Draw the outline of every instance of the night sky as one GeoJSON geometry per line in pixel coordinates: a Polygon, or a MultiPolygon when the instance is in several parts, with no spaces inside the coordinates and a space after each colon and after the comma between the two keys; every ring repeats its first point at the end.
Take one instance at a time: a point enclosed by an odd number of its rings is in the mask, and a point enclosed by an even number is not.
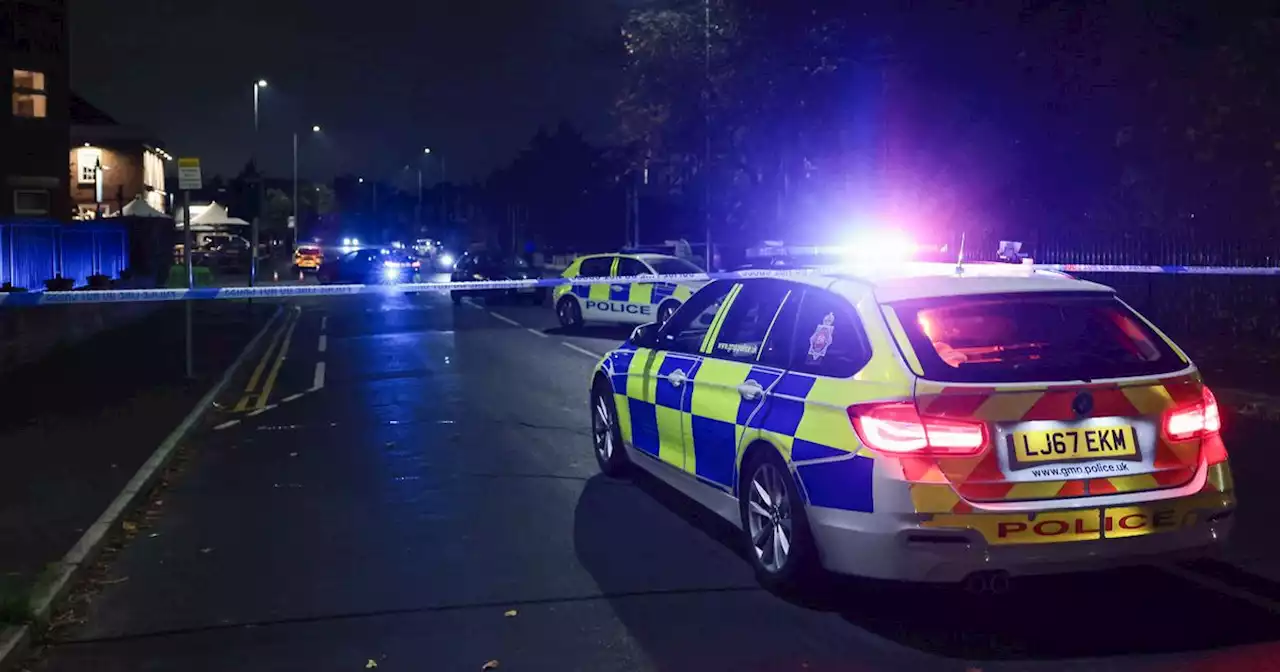
{"type": "Polygon", "coordinates": [[[439,178],[437,156],[444,156],[450,180],[476,179],[512,159],[540,126],[568,117],[594,139],[604,139],[609,130],[609,105],[616,90],[617,64],[610,48],[625,10],[621,0],[363,0],[356,2],[329,0],[81,0],[72,5],[73,89],[120,121],[149,129],[176,155],[201,157],[207,174],[238,172],[253,150],[252,82],[261,77],[269,81],[260,101],[264,163],[270,175],[289,176],[291,169],[291,132],[302,130],[302,175],[325,179],[342,172],[395,180],[405,164],[422,160],[422,148],[429,145],[435,154],[422,164],[428,183],[439,178]],[[307,137],[313,123],[323,126],[324,136],[307,137]]]}

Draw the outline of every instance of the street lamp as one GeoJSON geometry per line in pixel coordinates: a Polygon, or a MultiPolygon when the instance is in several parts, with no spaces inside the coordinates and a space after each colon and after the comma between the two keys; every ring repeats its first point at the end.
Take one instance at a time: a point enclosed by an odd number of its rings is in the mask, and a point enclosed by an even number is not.
{"type": "MultiPolygon", "coordinates": [[[[297,131],[293,132],[293,190],[292,201],[294,237],[294,249],[298,247],[300,223],[298,195],[299,171],[299,162],[298,158],[299,150],[299,140],[297,131]]],[[[318,125],[313,125],[311,129],[313,133],[319,133],[322,128],[318,125]]]]}
{"type": "MultiPolygon", "coordinates": [[[[421,165],[418,168],[418,205],[417,224],[421,228],[421,214],[423,207],[423,175],[421,165]]],[[[437,154],[439,162],[440,170],[439,183],[442,184],[445,180],[445,160],[443,155],[437,154]]],[[[441,202],[441,219],[444,219],[444,196],[442,191],[441,202]]],[[[431,155],[433,150],[429,147],[424,147],[423,152],[424,155],[431,155]]]]}
{"type": "Polygon", "coordinates": [[[253,83],[254,135],[254,150],[252,160],[258,175],[258,213],[253,220],[251,228],[251,259],[249,283],[251,287],[255,285],[258,262],[259,246],[259,232],[260,222],[265,203],[265,188],[263,172],[258,162],[258,150],[260,146],[259,97],[260,90],[267,87],[267,81],[262,78],[253,83]]]}

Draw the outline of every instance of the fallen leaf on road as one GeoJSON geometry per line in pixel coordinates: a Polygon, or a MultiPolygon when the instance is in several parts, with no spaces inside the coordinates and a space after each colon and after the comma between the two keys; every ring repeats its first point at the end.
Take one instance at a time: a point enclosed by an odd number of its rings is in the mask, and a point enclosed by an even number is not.
{"type": "Polygon", "coordinates": [[[129,581],[129,577],[122,577],[122,578],[111,580],[98,581],[99,585],[114,585],[129,581]]]}
{"type": "Polygon", "coordinates": [[[481,668],[482,672],[497,669],[500,665],[498,660],[494,659],[487,662],[481,668]]]}
{"type": "Polygon", "coordinates": [[[200,549],[200,553],[205,554],[207,554],[213,551],[213,547],[208,547],[200,549]]]}
{"type": "Polygon", "coordinates": [[[378,665],[376,661],[372,659],[369,659],[366,665],[366,669],[372,669],[378,667],[378,665]]]}
{"type": "Polygon", "coordinates": [[[291,452],[290,455],[290,457],[296,457],[298,454],[298,452],[291,452]]]}
{"type": "Polygon", "coordinates": [[[148,535],[150,539],[151,538],[156,538],[159,536],[158,533],[152,533],[148,535]]]}
{"type": "Polygon", "coordinates": [[[506,617],[515,617],[518,613],[518,611],[514,609],[505,612],[504,615],[506,617]]]}
{"type": "Polygon", "coordinates": [[[124,521],[122,524],[122,528],[125,532],[130,533],[134,533],[139,529],[135,523],[128,521],[124,521]]]}

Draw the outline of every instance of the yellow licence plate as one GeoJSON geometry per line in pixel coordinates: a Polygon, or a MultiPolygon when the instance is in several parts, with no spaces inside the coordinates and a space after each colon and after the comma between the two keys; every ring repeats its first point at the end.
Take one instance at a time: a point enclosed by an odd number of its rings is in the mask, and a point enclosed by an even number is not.
{"type": "Polygon", "coordinates": [[[1131,425],[1119,425],[1100,427],[1076,428],[1013,432],[1010,439],[1013,461],[1019,463],[1039,463],[1060,461],[1134,458],[1139,455],[1135,432],[1131,425]]]}

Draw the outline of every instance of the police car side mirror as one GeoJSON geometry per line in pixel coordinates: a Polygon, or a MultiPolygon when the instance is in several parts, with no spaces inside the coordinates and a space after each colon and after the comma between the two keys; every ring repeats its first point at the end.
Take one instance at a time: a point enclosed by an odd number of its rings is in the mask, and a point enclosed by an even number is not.
{"type": "Polygon", "coordinates": [[[653,322],[637,326],[632,333],[630,339],[631,343],[639,347],[654,348],[658,346],[659,342],[658,335],[661,325],[660,323],[653,322]]]}

